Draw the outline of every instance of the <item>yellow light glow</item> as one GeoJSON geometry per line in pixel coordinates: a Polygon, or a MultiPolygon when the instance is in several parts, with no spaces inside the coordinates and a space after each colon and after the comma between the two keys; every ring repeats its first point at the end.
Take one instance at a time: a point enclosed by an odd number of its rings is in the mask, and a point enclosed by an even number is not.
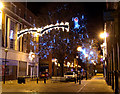
{"type": "Polygon", "coordinates": [[[3,9],[4,6],[2,2],[0,2],[0,9],[3,9]]]}
{"type": "Polygon", "coordinates": [[[92,63],[94,63],[94,60],[91,60],[92,63]]]}
{"type": "Polygon", "coordinates": [[[32,54],[31,57],[34,58],[35,58],[35,54],[32,54]]]}
{"type": "Polygon", "coordinates": [[[85,54],[85,57],[88,57],[88,54],[85,54]]]}
{"type": "Polygon", "coordinates": [[[100,38],[103,38],[108,37],[108,34],[104,32],[105,33],[101,33],[100,36],[100,38]]]}
{"type": "Polygon", "coordinates": [[[78,47],[77,50],[78,51],[82,51],[82,47],[78,47]]]}

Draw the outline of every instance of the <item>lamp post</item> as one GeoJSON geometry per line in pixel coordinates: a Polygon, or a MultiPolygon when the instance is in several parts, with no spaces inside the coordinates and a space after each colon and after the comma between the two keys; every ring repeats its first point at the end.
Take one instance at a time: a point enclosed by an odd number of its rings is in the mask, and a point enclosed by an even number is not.
{"type": "MultiPolygon", "coordinates": [[[[29,54],[29,58],[32,62],[35,57],[35,53],[31,52],[29,54]]],[[[32,80],[33,78],[33,68],[35,64],[34,65],[34,61],[32,65],[31,68],[32,66],[32,71],[31,76],[32,74],[32,80]]]]}
{"type": "MultiPolygon", "coordinates": [[[[78,46],[77,49],[78,52],[82,52],[83,50],[81,46],[78,46]]],[[[75,57],[78,59],[79,57],[79,55],[75,57]]]]}
{"type": "Polygon", "coordinates": [[[103,62],[104,68],[104,76],[106,79],[106,71],[105,67],[107,63],[106,59],[107,55],[107,43],[106,38],[107,40],[108,34],[106,32],[106,25],[105,23],[104,31],[105,32],[100,34],[100,38],[103,38],[104,39],[104,43],[100,46],[103,48],[103,56],[104,64],[103,62]]]}
{"type": "Polygon", "coordinates": [[[35,56],[34,52],[31,56],[33,60],[33,64],[32,71],[32,80],[34,75],[34,71],[35,63],[34,62],[35,56]]]}
{"type": "Polygon", "coordinates": [[[5,80],[6,68],[6,64],[7,60],[6,62],[7,56],[8,49],[6,47],[4,51],[5,51],[5,63],[4,67],[5,65],[4,72],[4,83],[5,85],[5,80]]]}

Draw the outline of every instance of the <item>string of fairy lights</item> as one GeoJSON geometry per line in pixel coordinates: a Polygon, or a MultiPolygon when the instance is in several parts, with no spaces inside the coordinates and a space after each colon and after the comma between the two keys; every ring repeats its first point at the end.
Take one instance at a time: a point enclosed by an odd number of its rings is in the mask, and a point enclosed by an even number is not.
{"type": "Polygon", "coordinates": [[[30,34],[31,32],[31,34],[35,33],[40,36],[41,36],[46,33],[46,34],[50,31],[48,30],[58,29],[58,31],[61,27],[62,31],[67,30],[65,31],[69,32],[69,23],[67,22],[63,23],[63,22],[59,23],[54,24],[56,25],[50,24],[52,25],[46,25],[45,27],[41,28],[35,28],[37,27],[33,28],[27,29],[22,30],[17,33],[17,39],[18,39],[22,36],[23,38],[23,35],[29,33],[30,34]]]}
{"type": "MultiPolygon", "coordinates": [[[[37,35],[38,37],[38,35],[41,36],[44,34],[46,34],[50,31],[54,29],[58,29],[58,31],[61,27],[62,31],[63,31],[67,30],[65,31],[69,32],[69,23],[68,22],[62,23],[64,22],[58,23],[58,21],[55,25],[51,24],[52,25],[48,25],[42,28],[35,28],[37,27],[33,28],[27,29],[22,30],[17,33],[17,39],[20,39],[18,38],[23,37],[23,35],[28,33],[33,35],[34,32],[36,36],[37,35]]],[[[29,55],[29,59],[32,61],[34,57],[32,56],[36,55],[32,52],[30,52],[29,55]]],[[[37,52],[36,54],[38,54],[37,52]]],[[[33,44],[33,43],[32,42],[32,44],[33,44]]]]}

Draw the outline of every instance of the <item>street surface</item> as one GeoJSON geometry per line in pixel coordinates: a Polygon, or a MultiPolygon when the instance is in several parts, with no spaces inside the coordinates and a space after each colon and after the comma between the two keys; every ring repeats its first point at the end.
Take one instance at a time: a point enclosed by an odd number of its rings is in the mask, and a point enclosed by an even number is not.
{"type": "MultiPolygon", "coordinates": [[[[46,84],[45,85],[43,81],[39,81],[38,85],[36,81],[27,81],[26,84],[17,84],[17,80],[11,81],[6,81],[6,84],[2,84],[2,92],[16,92],[13,94],[17,94],[17,92],[67,92],[65,93],[70,92],[78,92],[76,93],[83,92],[91,92],[91,93],[92,94],[92,92],[98,92],[101,94],[103,92],[110,94],[113,94],[113,91],[110,86],[107,85],[103,77],[103,75],[97,74],[96,76],[92,77],[92,79],[87,80],[83,80],[81,81],[81,85],[79,85],[79,83],[74,84],[76,83],[74,82],[56,82],[52,83],[50,78],[49,81],[48,79],[46,84]]],[[[8,93],[2,93],[5,94],[10,94],[8,93]]]]}

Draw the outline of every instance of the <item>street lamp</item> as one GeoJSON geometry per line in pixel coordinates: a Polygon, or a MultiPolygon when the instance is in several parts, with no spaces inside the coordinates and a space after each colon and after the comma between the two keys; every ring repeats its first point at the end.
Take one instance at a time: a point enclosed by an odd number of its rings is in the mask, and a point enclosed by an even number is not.
{"type": "Polygon", "coordinates": [[[4,67],[5,65],[4,72],[4,83],[5,85],[5,80],[6,68],[7,65],[6,64],[7,60],[6,62],[7,56],[8,49],[6,47],[4,51],[5,51],[5,63],[4,67]]]}
{"type": "Polygon", "coordinates": [[[100,34],[100,38],[104,39],[104,43],[100,46],[103,48],[103,54],[104,66],[104,77],[106,77],[106,72],[105,67],[106,63],[107,63],[105,59],[107,56],[107,45],[106,38],[108,37],[108,33],[106,33],[106,23],[105,26],[104,33],[102,33],[100,34]]]}
{"type": "Polygon", "coordinates": [[[2,2],[0,2],[0,10],[3,9],[4,6],[2,2]]]}
{"type": "Polygon", "coordinates": [[[100,38],[103,38],[108,37],[108,33],[105,32],[100,34],[100,38]]]}
{"type": "MultiPolygon", "coordinates": [[[[35,57],[35,53],[31,52],[29,54],[29,58],[32,62],[35,57]]],[[[31,65],[32,69],[32,80],[33,78],[33,72],[34,62],[32,66],[31,65]]]]}
{"type": "Polygon", "coordinates": [[[82,51],[82,47],[80,45],[78,48],[77,46],[77,51],[82,51]]]}

